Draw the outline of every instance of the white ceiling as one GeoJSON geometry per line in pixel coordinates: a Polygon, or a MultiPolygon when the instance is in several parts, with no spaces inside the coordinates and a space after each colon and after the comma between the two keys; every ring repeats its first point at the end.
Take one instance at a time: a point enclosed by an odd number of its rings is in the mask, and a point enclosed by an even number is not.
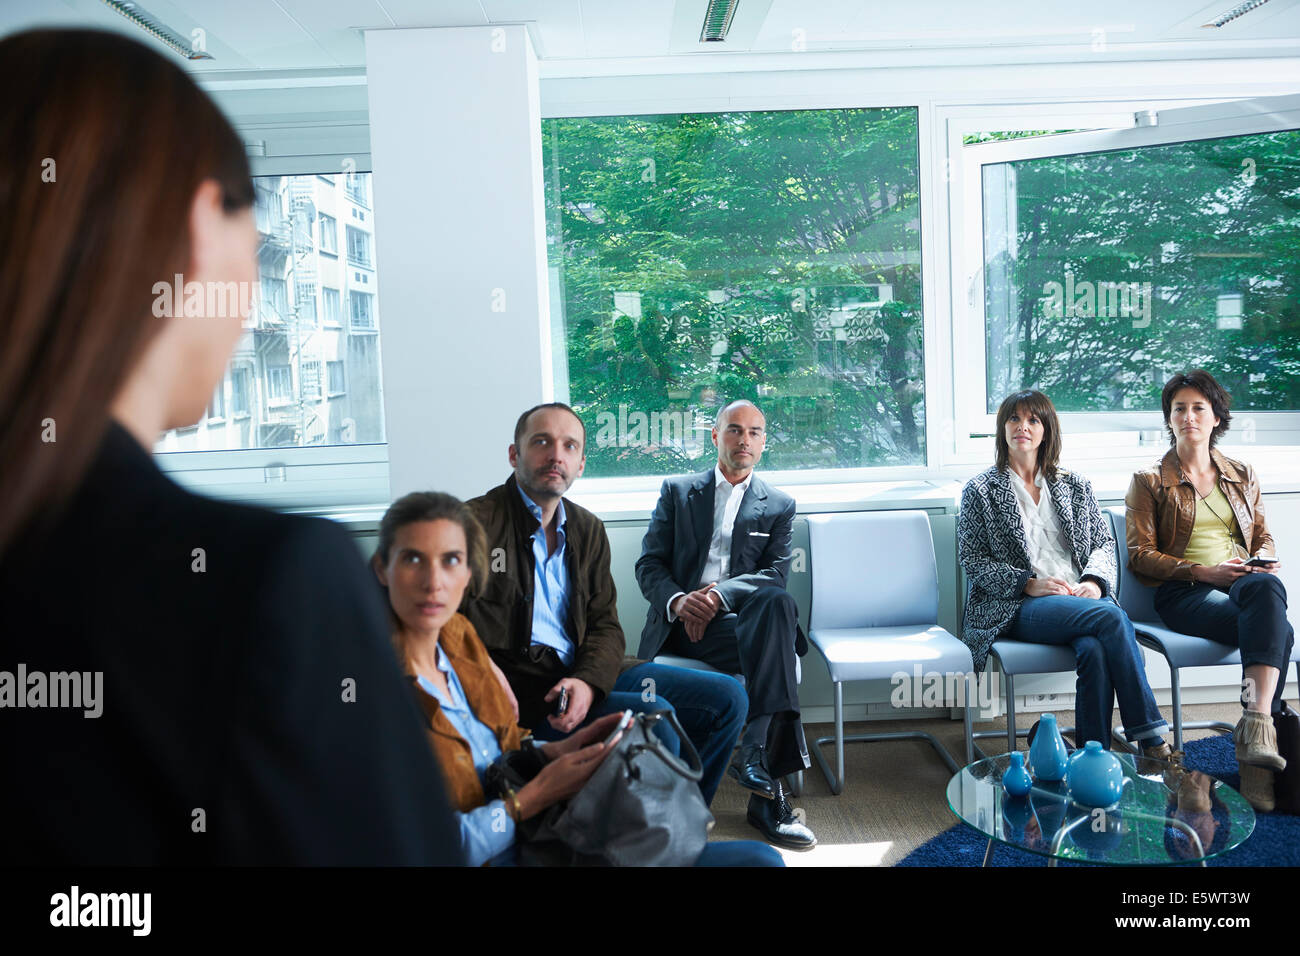
{"type": "MultiPolygon", "coordinates": [[[[674,70],[690,70],[689,58],[740,55],[751,70],[755,54],[784,60],[802,53],[853,52],[859,66],[876,51],[893,64],[991,63],[1189,58],[1300,56],[1300,0],[1273,0],[1222,29],[1202,29],[1199,24],[1235,5],[1237,0],[989,0],[907,0],[741,0],[727,43],[702,45],[697,41],[706,0],[138,0],[141,7],[187,39],[195,28],[204,30],[211,59],[189,63],[194,72],[363,70],[365,28],[525,24],[549,75],[582,75],[585,69],[600,73],[609,62],[669,57],[674,70]]],[[[115,29],[146,40],[148,36],[98,0],[0,0],[0,35],[38,25],[79,25],[115,29]]]]}

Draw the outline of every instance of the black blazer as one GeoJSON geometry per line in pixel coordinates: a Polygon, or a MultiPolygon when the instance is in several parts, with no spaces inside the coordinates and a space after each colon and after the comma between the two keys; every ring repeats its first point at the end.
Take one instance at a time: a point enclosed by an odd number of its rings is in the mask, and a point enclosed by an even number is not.
{"type": "MultiPolygon", "coordinates": [[[[713,530],[716,481],[714,467],[705,472],[665,480],[643,542],[643,551],[635,566],[638,583],[649,606],[637,656],[651,660],[665,644],[673,623],[667,619],[666,605],[673,593],[695,591],[706,563],[713,530]]],[[[792,558],[791,542],[796,503],[792,497],[768,485],[755,473],[738,509],[731,539],[730,578],[718,583],[718,590],[731,611],[738,613],[751,594],[763,587],[785,587],[792,558]]],[[[799,654],[806,654],[806,640],[800,630],[795,644],[799,654]]]]}
{"type": "Polygon", "coordinates": [[[396,662],[378,589],[346,531],[326,520],[295,517],[195,496],[170,481],[126,430],[113,422],[79,491],[56,520],[22,537],[0,561],[0,672],[102,672],[102,715],[88,719],[83,710],[0,706],[0,763],[8,779],[0,791],[0,863],[25,865],[244,864],[460,864],[459,834],[418,712],[396,662]],[[343,699],[350,680],[356,702],[343,699]]]}

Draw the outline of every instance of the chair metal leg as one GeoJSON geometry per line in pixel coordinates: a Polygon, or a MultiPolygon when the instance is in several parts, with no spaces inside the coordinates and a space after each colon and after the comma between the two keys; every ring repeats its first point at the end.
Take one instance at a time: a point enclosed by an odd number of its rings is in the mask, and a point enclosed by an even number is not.
{"type": "Polygon", "coordinates": [[[968,766],[974,762],[974,744],[971,705],[974,688],[974,673],[967,673],[965,680],[965,693],[963,714],[966,760],[968,766]]]}
{"type": "Polygon", "coordinates": [[[1183,750],[1183,732],[1181,708],[1181,694],[1179,670],[1166,658],[1170,668],[1171,676],[1171,694],[1174,722],[1174,750],[1183,750]]]}
{"type": "Polygon", "coordinates": [[[1112,728],[1112,739],[1119,747],[1123,751],[1135,754],[1139,753],[1139,745],[1133,742],[1128,741],[1125,735],[1123,725],[1112,728]]]}
{"type": "Polygon", "coordinates": [[[844,781],[844,743],[842,682],[834,682],[834,736],[817,738],[813,743],[812,755],[822,770],[832,794],[837,796],[842,792],[844,781]],[[836,747],[836,766],[833,772],[820,748],[833,740],[836,747]]]}
{"type": "Polygon", "coordinates": [[[842,682],[836,682],[834,686],[834,694],[835,736],[820,737],[813,741],[812,754],[822,771],[833,795],[840,795],[844,786],[844,744],[859,742],[880,742],[906,740],[924,740],[932,747],[952,773],[957,773],[961,768],[941,742],[929,733],[919,731],[907,732],[875,733],[844,735],[842,682]],[[836,765],[833,771],[821,748],[833,741],[836,748],[836,765]]]}
{"type": "Polygon", "coordinates": [[[1017,734],[1014,695],[1014,675],[1004,674],[1006,685],[1007,711],[1007,724],[1008,754],[1017,751],[1016,738],[1017,734]]]}
{"type": "Polygon", "coordinates": [[[836,751],[836,775],[837,785],[833,790],[837,796],[842,790],[845,781],[844,760],[844,740],[842,683],[838,682],[834,686],[834,708],[836,751]]]}

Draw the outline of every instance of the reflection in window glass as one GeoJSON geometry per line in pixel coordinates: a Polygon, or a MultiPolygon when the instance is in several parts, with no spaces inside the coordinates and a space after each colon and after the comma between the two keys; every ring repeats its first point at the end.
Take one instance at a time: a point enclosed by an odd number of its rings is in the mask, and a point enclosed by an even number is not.
{"type": "Polygon", "coordinates": [[[258,257],[259,287],[256,302],[234,354],[229,377],[231,415],[227,415],[224,392],[219,392],[207,417],[198,427],[165,433],[156,450],[162,452],[384,442],[385,438],[382,406],[375,263],[373,257],[373,215],[368,211],[369,174],[256,177],[254,217],[259,235],[258,257]],[[345,220],[350,266],[337,257],[339,220],[345,220]],[[354,303],[351,328],[343,322],[343,299],[354,303]],[[356,386],[350,390],[335,385],[349,380],[356,386]],[[366,293],[352,291],[363,284],[366,293]],[[353,334],[358,327],[368,334],[353,334]]]}
{"type": "Polygon", "coordinates": [[[768,445],[763,464],[772,470],[924,464],[925,459],[916,109],[891,108],[553,119],[543,124],[553,316],[562,315],[565,349],[559,352],[557,378],[588,426],[588,476],[671,474],[706,467],[715,457],[708,431],[721,404],[736,398],[753,399],[768,416],[768,445]]]}
{"type": "Polygon", "coordinates": [[[1158,409],[1162,385],[1173,372],[1196,366],[1209,370],[1233,395],[1234,409],[1300,410],[1300,211],[1300,131],[1285,131],[1108,152],[1024,160],[983,167],[988,412],[1010,391],[1023,387],[1042,388],[1062,411],[1158,409]]]}

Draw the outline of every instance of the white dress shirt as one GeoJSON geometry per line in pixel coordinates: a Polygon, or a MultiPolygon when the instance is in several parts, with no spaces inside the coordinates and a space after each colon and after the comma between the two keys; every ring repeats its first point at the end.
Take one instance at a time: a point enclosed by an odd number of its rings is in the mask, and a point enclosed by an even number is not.
{"type": "Polygon", "coordinates": [[[1012,471],[1008,471],[1008,477],[1013,488],[1024,527],[1031,570],[1038,578],[1057,577],[1073,586],[1079,582],[1079,571],[1074,561],[1069,543],[1065,540],[1050,492],[1045,486],[1041,470],[1035,474],[1035,486],[1039,491],[1039,501],[1035,503],[1023,480],[1012,471]]]}
{"type": "MultiPolygon", "coordinates": [[[[719,467],[715,465],[715,485],[713,531],[706,561],[697,588],[727,579],[730,575],[731,542],[734,525],[739,509],[752,478],[752,471],[740,482],[734,485],[729,482],[719,467]]],[[[666,610],[669,622],[677,620],[671,606],[684,592],[677,592],[668,601],[666,610]]],[[[722,601],[720,593],[717,598],[722,601]]]]}

